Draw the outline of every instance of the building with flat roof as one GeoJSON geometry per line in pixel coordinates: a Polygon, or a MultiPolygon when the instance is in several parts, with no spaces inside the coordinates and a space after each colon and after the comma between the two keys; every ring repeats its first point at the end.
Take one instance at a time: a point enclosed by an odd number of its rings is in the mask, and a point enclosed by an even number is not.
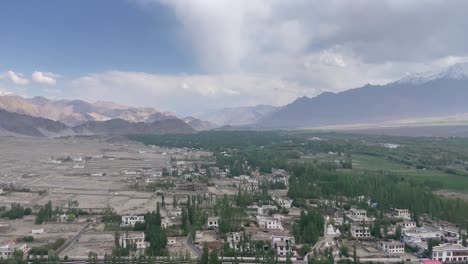
{"type": "Polygon", "coordinates": [[[384,252],[391,254],[403,254],[405,251],[405,247],[404,243],[398,241],[392,240],[388,241],[379,241],[378,244],[378,249],[384,252]]]}
{"type": "Polygon", "coordinates": [[[467,262],[468,260],[468,248],[461,245],[455,244],[444,244],[437,246],[433,247],[432,254],[432,258],[439,261],[444,262],[467,262]]]}

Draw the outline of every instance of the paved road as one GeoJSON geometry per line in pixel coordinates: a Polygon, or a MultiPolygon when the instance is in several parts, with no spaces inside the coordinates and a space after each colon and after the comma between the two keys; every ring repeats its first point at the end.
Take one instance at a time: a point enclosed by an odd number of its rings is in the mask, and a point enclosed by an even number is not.
{"type": "Polygon", "coordinates": [[[72,237],[68,239],[67,240],[64,244],[55,251],[56,255],[58,255],[64,250],[67,248],[76,241],[78,240],[78,239],[85,230],[87,228],[93,223],[91,222],[89,222],[82,228],[72,237]]]}
{"type": "Polygon", "coordinates": [[[199,258],[201,258],[202,254],[203,254],[201,250],[195,244],[194,246],[192,233],[193,231],[191,224],[189,227],[190,229],[189,233],[187,237],[187,244],[197,256],[199,258]]]}

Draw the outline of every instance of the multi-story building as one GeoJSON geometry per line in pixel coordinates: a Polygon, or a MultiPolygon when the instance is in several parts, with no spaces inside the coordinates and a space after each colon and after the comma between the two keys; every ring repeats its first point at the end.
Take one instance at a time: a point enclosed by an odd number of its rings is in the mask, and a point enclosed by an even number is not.
{"type": "Polygon", "coordinates": [[[122,233],[119,239],[119,242],[122,247],[125,248],[135,245],[136,249],[140,249],[142,250],[147,248],[148,244],[145,240],[145,236],[143,232],[139,233],[134,233],[124,232],[126,233],[122,233]]]}
{"type": "Polygon", "coordinates": [[[345,220],[350,223],[353,224],[358,224],[371,225],[374,223],[375,219],[376,218],[369,217],[368,218],[367,213],[365,210],[352,208],[345,214],[345,220]]]}
{"type": "Polygon", "coordinates": [[[208,217],[207,226],[207,228],[217,228],[219,227],[219,223],[220,217],[208,217]]]}
{"type": "Polygon", "coordinates": [[[370,238],[371,236],[370,230],[369,227],[360,225],[352,225],[351,228],[351,233],[352,237],[354,237],[360,239],[370,238]]]}
{"type": "Polygon", "coordinates": [[[257,221],[260,228],[270,230],[283,230],[283,227],[281,223],[280,219],[269,217],[257,216],[257,221]]]}
{"type": "Polygon", "coordinates": [[[28,249],[26,244],[25,243],[17,244],[13,242],[9,242],[0,246],[0,259],[7,259],[13,256],[13,255],[16,250],[20,250],[24,253],[27,253],[29,249],[28,249]]]}
{"type": "Polygon", "coordinates": [[[404,243],[397,241],[391,240],[389,241],[379,241],[378,244],[378,249],[384,252],[391,254],[403,254],[405,251],[405,247],[404,243]]]}
{"type": "Polygon", "coordinates": [[[132,227],[138,222],[143,223],[145,222],[144,217],[145,216],[130,216],[126,215],[128,216],[122,216],[121,226],[125,226],[125,227],[129,226],[132,227]]]}
{"type": "Polygon", "coordinates": [[[279,209],[276,206],[272,205],[263,205],[260,207],[258,207],[257,212],[258,215],[265,215],[270,214],[279,209]]]}
{"type": "Polygon", "coordinates": [[[409,220],[411,219],[411,215],[408,209],[394,209],[393,208],[395,217],[407,220],[409,220]]]}
{"type": "Polygon", "coordinates": [[[468,248],[465,247],[461,245],[455,244],[444,244],[437,246],[433,247],[432,252],[432,258],[439,261],[444,262],[467,262],[468,260],[468,248]]]}
{"type": "Polygon", "coordinates": [[[279,256],[285,256],[289,253],[291,256],[293,253],[292,247],[296,246],[295,245],[295,242],[294,237],[289,236],[285,235],[272,235],[271,238],[271,246],[276,250],[276,254],[279,256]]]}
{"type": "Polygon", "coordinates": [[[402,230],[408,230],[416,227],[416,222],[412,221],[403,221],[396,224],[399,226],[400,226],[402,230]]]}

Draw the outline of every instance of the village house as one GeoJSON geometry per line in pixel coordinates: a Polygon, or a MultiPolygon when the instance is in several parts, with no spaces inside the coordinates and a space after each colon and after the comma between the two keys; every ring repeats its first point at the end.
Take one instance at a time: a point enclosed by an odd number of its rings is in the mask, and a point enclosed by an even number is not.
{"type": "Polygon", "coordinates": [[[218,228],[219,227],[219,223],[220,217],[208,217],[207,226],[208,229],[214,228],[218,228]]]}
{"type": "Polygon", "coordinates": [[[45,232],[43,228],[41,229],[32,229],[31,234],[35,235],[42,234],[45,232]]]}
{"type": "Polygon", "coordinates": [[[345,220],[351,224],[358,224],[371,225],[374,223],[375,219],[376,218],[368,217],[367,214],[366,210],[351,208],[353,209],[351,209],[345,213],[345,220]]]}
{"type": "Polygon", "coordinates": [[[26,244],[24,243],[17,244],[13,242],[9,242],[0,246],[0,259],[7,259],[13,256],[13,255],[16,250],[21,250],[25,255],[29,250],[26,244]]]}
{"type": "Polygon", "coordinates": [[[464,262],[468,261],[468,248],[462,246],[462,245],[447,244],[443,244],[438,246],[433,247],[432,252],[432,258],[439,261],[444,262],[464,262]]]}
{"type": "Polygon", "coordinates": [[[351,228],[351,233],[352,237],[360,239],[364,239],[372,237],[371,236],[370,230],[367,226],[357,225],[352,225],[351,228]]]}
{"type": "Polygon", "coordinates": [[[269,217],[257,216],[257,222],[260,228],[268,230],[283,230],[283,227],[280,220],[272,217],[269,217]]]}
{"type": "Polygon", "coordinates": [[[185,183],[183,184],[177,184],[176,187],[178,190],[189,191],[194,191],[192,192],[198,191],[202,191],[207,190],[207,186],[205,184],[195,183],[185,183]]]}
{"type": "Polygon", "coordinates": [[[260,207],[258,207],[257,212],[258,215],[269,215],[279,209],[275,206],[271,205],[263,205],[260,207]]]}
{"type": "Polygon", "coordinates": [[[408,209],[394,209],[394,215],[395,217],[407,220],[411,220],[411,215],[408,209]]]}
{"type": "Polygon", "coordinates": [[[128,170],[124,170],[123,173],[125,175],[137,175],[141,173],[137,171],[128,170]]]}
{"type": "Polygon", "coordinates": [[[170,218],[166,217],[164,217],[164,219],[163,217],[161,221],[161,225],[163,228],[167,228],[171,226],[174,226],[175,224],[170,218]]]}
{"type": "Polygon", "coordinates": [[[231,232],[226,234],[226,240],[230,248],[234,249],[237,251],[241,252],[248,249],[250,245],[244,240],[244,244],[243,241],[243,234],[240,232],[231,232]]]}
{"type": "Polygon", "coordinates": [[[130,216],[126,215],[128,216],[122,216],[122,219],[121,226],[129,227],[128,226],[132,227],[138,222],[143,223],[145,222],[144,217],[145,216],[130,216]]]}
{"type": "Polygon", "coordinates": [[[399,226],[400,226],[402,230],[408,230],[416,227],[416,222],[412,221],[403,221],[396,224],[399,226]]]}
{"type": "Polygon", "coordinates": [[[406,243],[419,242],[419,241],[426,242],[431,239],[442,241],[443,237],[444,237],[443,233],[439,230],[438,230],[424,226],[425,227],[418,227],[410,229],[403,231],[402,236],[404,242],[406,243]]]}
{"type": "Polygon", "coordinates": [[[388,241],[379,241],[378,244],[378,249],[384,252],[391,254],[403,254],[405,251],[405,247],[404,243],[398,241],[392,240],[388,241]]]}
{"type": "Polygon", "coordinates": [[[289,253],[292,254],[292,249],[295,245],[295,241],[294,237],[285,234],[281,235],[282,234],[271,235],[271,240],[272,248],[274,248],[279,256],[285,256],[289,253]]]}
{"type": "Polygon", "coordinates": [[[136,249],[138,249],[142,250],[147,248],[147,242],[145,241],[145,237],[144,232],[140,232],[136,233],[132,232],[125,232],[120,235],[119,241],[120,245],[124,248],[127,248],[127,246],[134,245],[136,246],[136,249]]]}
{"type": "Polygon", "coordinates": [[[293,201],[292,199],[288,199],[279,197],[272,196],[274,197],[272,197],[275,202],[282,207],[286,208],[287,209],[291,208],[292,206],[293,201]]]}

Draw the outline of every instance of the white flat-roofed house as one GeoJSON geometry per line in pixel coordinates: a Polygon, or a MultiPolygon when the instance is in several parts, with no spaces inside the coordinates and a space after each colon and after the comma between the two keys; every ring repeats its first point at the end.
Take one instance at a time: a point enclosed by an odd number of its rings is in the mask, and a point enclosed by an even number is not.
{"type": "Polygon", "coordinates": [[[123,172],[124,175],[137,175],[141,173],[137,171],[125,170],[123,172]]]}
{"type": "Polygon", "coordinates": [[[39,234],[43,234],[44,233],[44,229],[43,228],[41,229],[32,229],[31,234],[35,235],[36,233],[36,235],[39,234]]]}
{"type": "Polygon", "coordinates": [[[242,233],[240,232],[231,232],[226,234],[226,239],[228,244],[230,248],[234,249],[237,251],[243,251],[241,243],[242,239],[242,233]]]}
{"type": "Polygon", "coordinates": [[[138,222],[143,223],[145,222],[144,217],[145,216],[132,216],[126,215],[128,216],[122,216],[122,219],[121,226],[128,226],[132,227],[138,222]]]}
{"type": "Polygon", "coordinates": [[[411,220],[411,215],[408,209],[394,209],[394,215],[398,218],[404,219],[407,220],[411,220]]]}
{"type": "Polygon", "coordinates": [[[172,220],[168,217],[164,217],[161,222],[161,226],[164,228],[169,228],[167,227],[173,226],[175,225],[173,221],[170,221],[172,220]]]}
{"type": "Polygon", "coordinates": [[[275,248],[276,248],[277,243],[284,243],[289,247],[295,246],[295,238],[291,236],[287,235],[272,235],[271,238],[272,247],[275,248]]]}
{"type": "Polygon", "coordinates": [[[280,219],[269,217],[257,216],[257,222],[260,228],[268,230],[283,230],[283,227],[281,223],[280,219]]]}
{"type": "Polygon", "coordinates": [[[347,213],[347,215],[357,216],[366,217],[367,215],[367,214],[366,210],[362,209],[351,208],[347,213]]]}
{"type": "Polygon", "coordinates": [[[437,260],[443,262],[467,262],[468,260],[468,248],[465,247],[461,245],[447,244],[443,244],[438,246],[434,246],[432,250],[432,259],[437,260]]]}
{"type": "Polygon", "coordinates": [[[274,248],[278,256],[287,256],[288,254],[292,255],[292,247],[285,242],[281,241],[274,243],[274,248]]]}
{"type": "Polygon", "coordinates": [[[8,242],[8,243],[0,245],[0,259],[7,259],[13,256],[13,255],[16,250],[21,250],[26,255],[29,250],[26,244],[24,243],[17,244],[13,242],[8,242]]]}
{"type": "Polygon", "coordinates": [[[288,209],[292,207],[293,200],[292,199],[288,199],[279,197],[274,197],[274,196],[272,197],[274,201],[278,203],[280,206],[288,209]]]}
{"type": "Polygon", "coordinates": [[[207,226],[208,229],[213,228],[217,228],[219,227],[219,223],[220,217],[208,217],[207,226]]]}
{"type": "Polygon", "coordinates": [[[369,227],[360,225],[352,225],[351,228],[351,233],[352,237],[360,239],[364,239],[372,237],[371,236],[371,235],[369,227]]]}
{"type": "Polygon", "coordinates": [[[403,254],[405,251],[405,247],[404,243],[397,241],[391,240],[389,241],[379,241],[378,244],[378,249],[384,252],[391,254],[403,254]]]}
{"type": "Polygon", "coordinates": [[[414,228],[416,228],[416,222],[412,221],[403,221],[396,224],[401,227],[402,230],[408,230],[414,228]]]}
{"type": "Polygon", "coordinates": [[[421,227],[415,227],[417,228],[407,229],[409,230],[404,230],[402,234],[403,241],[406,243],[416,242],[423,241],[421,242],[426,242],[431,239],[442,241],[443,237],[444,237],[443,233],[439,230],[431,229],[433,228],[421,227]]]}
{"type": "Polygon", "coordinates": [[[271,213],[279,209],[276,206],[272,205],[263,205],[260,207],[258,207],[257,212],[258,215],[266,215],[271,213]]]}
{"type": "Polygon", "coordinates": [[[120,245],[124,248],[127,248],[128,246],[135,245],[137,250],[138,249],[146,249],[148,245],[149,244],[145,241],[145,237],[144,232],[140,232],[136,233],[132,232],[125,232],[120,235],[119,241],[120,245]]]}
{"type": "Polygon", "coordinates": [[[370,217],[368,217],[366,212],[363,210],[352,211],[350,210],[345,216],[345,220],[351,224],[358,224],[371,225],[374,223],[375,219],[376,218],[370,217]]]}
{"type": "Polygon", "coordinates": [[[80,156],[76,157],[74,157],[73,156],[72,161],[77,162],[83,162],[83,158],[80,156]]]}
{"type": "Polygon", "coordinates": [[[152,177],[158,178],[162,177],[162,171],[156,171],[152,173],[152,177]]]}

